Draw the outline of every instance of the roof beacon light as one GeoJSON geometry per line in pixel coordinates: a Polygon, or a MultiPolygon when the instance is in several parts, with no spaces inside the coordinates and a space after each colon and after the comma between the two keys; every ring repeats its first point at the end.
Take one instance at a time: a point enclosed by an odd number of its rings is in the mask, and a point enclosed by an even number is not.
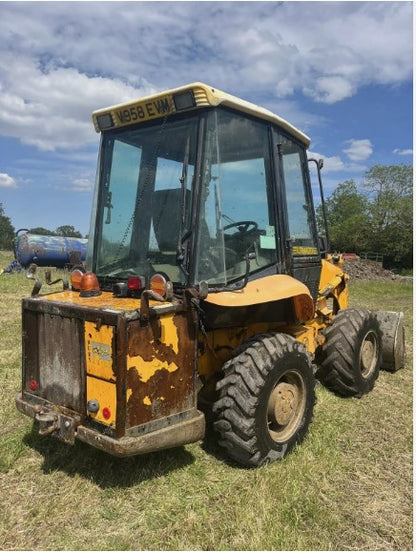
{"type": "Polygon", "coordinates": [[[101,294],[101,293],[97,276],[92,272],[86,272],[82,277],[80,284],[80,297],[88,297],[97,296],[101,294]]]}
{"type": "Polygon", "coordinates": [[[84,273],[81,269],[77,268],[72,271],[70,276],[71,286],[73,290],[78,291],[80,290],[82,277],[83,277],[84,273]]]}

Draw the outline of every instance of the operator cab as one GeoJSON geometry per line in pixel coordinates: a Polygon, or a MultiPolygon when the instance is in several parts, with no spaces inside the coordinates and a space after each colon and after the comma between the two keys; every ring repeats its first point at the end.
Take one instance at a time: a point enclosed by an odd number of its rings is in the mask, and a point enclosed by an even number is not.
{"type": "Polygon", "coordinates": [[[178,289],[206,282],[210,290],[237,289],[249,280],[276,273],[289,274],[304,282],[316,299],[321,264],[306,154],[308,139],[282,120],[265,111],[227,95],[224,101],[218,91],[217,100],[197,108],[195,85],[190,85],[186,93],[195,95],[188,110],[168,108],[163,115],[139,121],[139,109],[112,109],[109,128],[103,129],[98,182],[90,234],[90,243],[87,263],[98,277],[102,289],[113,289],[115,283],[124,281],[133,276],[139,276],[146,282],[154,273],[162,273],[178,289]],[[122,124],[117,127],[117,115],[122,124]]]}

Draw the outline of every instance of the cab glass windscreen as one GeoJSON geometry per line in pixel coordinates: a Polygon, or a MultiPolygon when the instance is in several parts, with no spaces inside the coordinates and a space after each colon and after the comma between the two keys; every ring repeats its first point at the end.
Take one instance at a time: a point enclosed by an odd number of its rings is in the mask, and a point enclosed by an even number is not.
{"type": "Polygon", "coordinates": [[[103,141],[97,238],[96,272],[99,277],[127,278],[132,275],[150,276],[156,272],[165,273],[172,282],[184,283],[186,276],[177,256],[183,237],[190,231],[190,212],[195,166],[198,116],[189,116],[182,120],[161,120],[156,123],[110,131],[103,141]]]}

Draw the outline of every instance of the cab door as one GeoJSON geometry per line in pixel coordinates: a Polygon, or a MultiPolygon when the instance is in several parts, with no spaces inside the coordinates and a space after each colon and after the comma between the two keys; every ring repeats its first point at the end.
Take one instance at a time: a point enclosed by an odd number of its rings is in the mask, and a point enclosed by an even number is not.
{"type": "Polygon", "coordinates": [[[321,261],[319,250],[315,216],[305,147],[282,132],[274,130],[273,135],[275,158],[277,164],[278,192],[280,199],[279,218],[284,238],[285,261],[287,272],[308,287],[315,301],[317,297],[321,268],[321,261]]]}

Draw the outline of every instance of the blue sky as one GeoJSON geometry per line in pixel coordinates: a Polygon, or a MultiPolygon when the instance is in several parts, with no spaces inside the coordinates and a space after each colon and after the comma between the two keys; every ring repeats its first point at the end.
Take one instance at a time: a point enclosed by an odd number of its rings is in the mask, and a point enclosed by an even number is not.
{"type": "Polygon", "coordinates": [[[411,164],[413,160],[412,101],[413,2],[370,2],[0,2],[0,200],[15,229],[41,226],[52,230],[62,225],[72,225],[84,234],[88,232],[99,141],[91,122],[91,112],[96,109],[195,81],[201,81],[272,110],[308,134],[312,139],[310,155],[324,158],[323,180],[328,195],[339,182],[353,178],[360,186],[365,171],[377,164],[411,164]]]}

